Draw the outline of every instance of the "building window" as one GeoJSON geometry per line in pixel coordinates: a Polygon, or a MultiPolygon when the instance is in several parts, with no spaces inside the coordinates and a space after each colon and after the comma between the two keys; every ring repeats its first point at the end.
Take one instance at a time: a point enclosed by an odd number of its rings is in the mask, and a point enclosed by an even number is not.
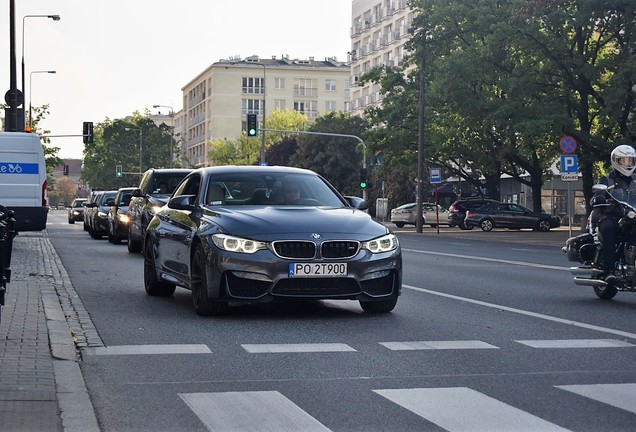
{"type": "Polygon", "coordinates": [[[326,79],[325,82],[325,91],[331,92],[335,92],[336,90],[336,80],[332,79],[326,79]]]}
{"type": "Polygon", "coordinates": [[[294,81],[294,96],[317,96],[317,79],[313,79],[295,78],[294,81]]]}
{"type": "Polygon", "coordinates": [[[281,111],[285,111],[286,107],[286,101],[283,99],[275,99],[274,102],[274,109],[277,110],[281,111]]]}
{"type": "Polygon", "coordinates": [[[278,78],[274,78],[274,88],[277,89],[285,89],[285,78],[276,77],[278,78]]]}
{"type": "Polygon", "coordinates": [[[317,101],[294,101],[294,110],[301,113],[305,115],[311,119],[318,117],[317,105],[317,101]]]}
{"type": "Polygon", "coordinates": [[[327,112],[332,112],[336,111],[336,101],[326,101],[326,105],[325,110],[327,112]]]}
{"type": "Polygon", "coordinates": [[[241,114],[244,115],[249,114],[253,114],[262,115],[262,99],[242,99],[241,104],[241,114]]]}
{"type": "Polygon", "coordinates": [[[243,77],[242,80],[242,94],[264,94],[264,82],[263,78],[243,77]]]}

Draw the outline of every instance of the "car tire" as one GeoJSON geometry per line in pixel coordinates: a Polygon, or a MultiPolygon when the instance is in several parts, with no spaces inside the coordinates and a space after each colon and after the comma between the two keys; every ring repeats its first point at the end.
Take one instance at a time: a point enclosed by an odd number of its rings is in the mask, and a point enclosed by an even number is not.
{"type": "Polygon", "coordinates": [[[480,222],[480,227],[482,230],[483,231],[487,232],[492,231],[494,224],[493,226],[493,221],[489,219],[485,219],[480,222]]]}
{"type": "Polygon", "coordinates": [[[140,253],[142,250],[142,246],[140,241],[135,241],[134,236],[132,235],[130,227],[129,226],[128,239],[127,247],[129,253],[140,253]]]}
{"type": "Polygon", "coordinates": [[[367,313],[387,313],[392,311],[395,307],[397,303],[398,297],[397,295],[393,295],[388,298],[383,300],[370,301],[366,301],[360,300],[359,302],[362,309],[367,313]]]}
{"type": "Polygon", "coordinates": [[[395,224],[398,228],[402,228],[406,225],[402,222],[396,222],[395,224]]]}
{"type": "Polygon", "coordinates": [[[543,232],[547,232],[551,229],[551,225],[549,220],[547,220],[543,219],[538,222],[536,227],[535,230],[538,231],[543,232]]]}
{"type": "Polygon", "coordinates": [[[113,244],[117,245],[121,244],[122,238],[118,235],[117,234],[113,234],[112,239],[113,244]]]}
{"type": "Polygon", "coordinates": [[[144,285],[146,293],[151,296],[166,297],[172,296],[176,289],[175,285],[164,281],[160,281],[157,277],[154,255],[154,248],[148,248],[144,253],[144,285]]]}
{"type": "Polygon", "coordinates": [[[193,304],[196,314],[202,316],[221,315],[226,312],[228,305],[227,301],[214,301],[209,298],[207,290],[207,279],[206,268],[207,264],[204,249],[200,244],[194,247],[196,248],[192,257],[191,270],[191,292],[193,304]]]}
{"type": "Polygon", "coordinates": [[[83,230],[85,231],[89,231],[88,225],[84,222],[83,225],[83,230]]]}
{"type": "Polygon", "coordinates": [[[71,218],[69,218],[68,221],[69,224],[73,224],[76,222],[71,218]]]}

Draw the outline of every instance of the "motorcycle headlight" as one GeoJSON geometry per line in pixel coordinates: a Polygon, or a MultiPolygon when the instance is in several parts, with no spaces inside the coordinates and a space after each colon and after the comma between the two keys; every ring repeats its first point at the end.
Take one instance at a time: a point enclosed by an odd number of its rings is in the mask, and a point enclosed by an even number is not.
{"type": "Polygon", "coordinates": [[[125,223],[123,224],[129,223],[130,219],[129,215],[125,214],[119,214],[118,216],[120,223],[125,223]]]}
{"type": "Polygon", "coordinates": [[[222,234],[212,234],[212,239],[216,246],[224,250],[232,252],[252,254],[260,250],[267,249],[267,243],[248,239],[222,234]]]}
{"type": "Polygon", "coordinates": [[[396,236],[392,234],[390,234],[365,242],[363,242],[361,248],[369,251],[372,253],[382,253],[391,251],[397,249],[399,244],[396,236]]]}

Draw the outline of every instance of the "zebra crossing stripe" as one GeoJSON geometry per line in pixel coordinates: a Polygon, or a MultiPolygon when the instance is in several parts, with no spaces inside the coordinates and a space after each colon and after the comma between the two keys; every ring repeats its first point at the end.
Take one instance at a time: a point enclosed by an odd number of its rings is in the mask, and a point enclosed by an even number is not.
{"type": "Polygon", "coordinates": [[[466,341],[416,341],[394,342],[378,342],[382,345],[391,350],[399,351],[410,350],[437,350],[460,349],[499,349],[495,346],[481,341],[473,341],[470,340],[466,341]]]}
{"type": "Polygon", "coordinates": [[[306,343],[302,344],[244,344],[240,345],[249,353],[297,353],[320,352],[355,352],[356,350],[346,344],[336,343],[306,343]]]}
{"type": "Polygon", "coordinates": [[[280,393],[276,391],[255,391],[253,392],[193,393],[178,394],[181,398],[197,416],[209,430],[217,432],[256,431],[297,432],[324,432],[330,430],[280,393]]]}
{"type": "Polygon", "coordinates": [[[563,385],[555,387],[601,402],[636,414],[636,383],[628,383],[624,384],[603,384],[581,385],[563,385]]]}
{"type": "Polygon", "coordinates": [[[502,432],[506,431],[545,432],[562,432],[568,430],[559,426],[466,387],[457,387],[453,388],[422,388],[373,390],[378,394],[445,429],[450,432],[477,431],[502,432]]]}
{"type": "Polygon", "coordinates": [[[573,339],[571,340],[517,340],[516,342],[535,348],[561,348],[565,349],[570,348],[606,348],[629,347],[635,347],[636,345],[620,340],[606,339],[573,339]]]}
{"type": "Polygon", "coordinates": [[[136,355],[159,354],[207,354],[213,352],[204,344],[158,344],[156,345],[116,345],[104,347],[89,347],[82,350],[86,355],[136,355]]]}

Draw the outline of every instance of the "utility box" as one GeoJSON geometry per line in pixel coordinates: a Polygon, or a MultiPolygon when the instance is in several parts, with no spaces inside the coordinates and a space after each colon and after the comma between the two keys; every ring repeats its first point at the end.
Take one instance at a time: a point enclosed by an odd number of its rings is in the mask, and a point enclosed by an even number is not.
{"type": "Polygon", "coordinates": [[[376,201],[376,218],[381,218],[383,219],[387,217],[388,213],[388,199],[386,198],[377,198],[376,201]]]}

